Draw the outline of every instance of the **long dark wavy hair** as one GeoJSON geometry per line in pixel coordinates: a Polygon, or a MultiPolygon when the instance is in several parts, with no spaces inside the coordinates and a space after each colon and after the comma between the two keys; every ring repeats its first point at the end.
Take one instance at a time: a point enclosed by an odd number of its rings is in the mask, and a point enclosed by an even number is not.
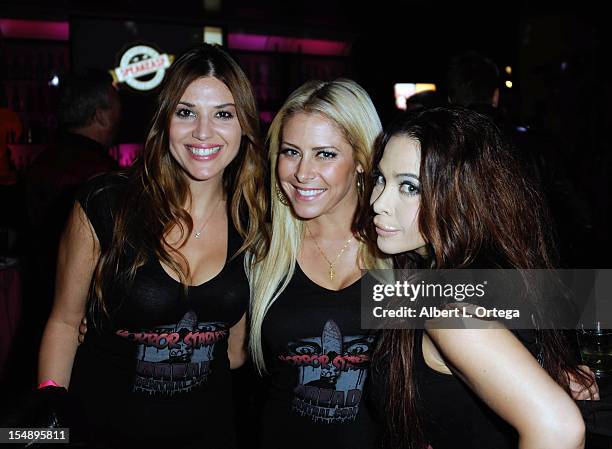
{"type": "MultiPolygon", "coordinates": [[[[382,135],[374,155],[374,168],[380,162],[386,145],[393,136],[404,136],[417,140],[420,146],[420,173],[421,191],[418,226],[427,244],[429,256],[425,259],[413,252],[396,255],[394,261],[395,268],[420,268],[453,269],[485,264],[490,267],[529,269],[555,267],[557,259],[549,217],[542,194],[524,174],[520,163],[496,126],[486,116],[458,107],[442,107],[400,115],[382,135]]],[[[426,447],[417,402],[418,393],[414,378],[415,334],[415,330],[382,330],[373,356],[374,370],[386,373],[386,444],[393,449],[426,447]]],[[[542,367],[569,393],[568,373],[572,373],[586,385],[592,381],[573,364],[563,335],[559,331],[537,330],[542,367]]],[[[364,237],[374,246],[376,239],[371,210],[362,213],[361,220],[364,237]]],[[[371,194],[374,183],[370,180],[367,191],[371,194]]]]}
{"type": "Polygon", "coordinates": [[[127,177],[127,186],[115,216],[112,242],[108,249],[103,248],[94,273],[90,295],[89,310],[93,317],[109,316],[110,297],[126,295],[132,284],[137,270],[152,254],[169,267],[178,275],[186,293],[190,275],[188,263],[182,254],[167,243],[165,235],[175,226],[179,227],[183,236],[192,232],[193,220],[183,205],[191,202],[187,176],[169,151],[169,127],[174,112],[185,90],[193,81],[202,77],[213,77],[223,82],[229,89],[235,101],[237,115],[243,134],[238,155],[223,172],[223,187],[228,199],[228,212],[235,227],[244,241],[236,255],[246,250],[252,251],[261,259],[267,251],[269,236],[265,225],[267,202],[265,184],[266,166],[261,139],[258,113],[251,85],[239,65],[218,46],[203,44],[184,53],[172,64],[166,75],[165,82],[159,94],[157,106],[141,155],[129,170],[120,176],[127,177]]]}

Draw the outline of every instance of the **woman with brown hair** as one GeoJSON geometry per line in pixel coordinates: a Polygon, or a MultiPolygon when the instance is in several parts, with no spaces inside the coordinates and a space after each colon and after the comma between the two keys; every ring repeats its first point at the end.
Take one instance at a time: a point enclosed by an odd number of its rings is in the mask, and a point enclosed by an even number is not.
{"type": "Polygon", "coordinates": [[[126,173],[96,177],[80,192],[60,244],[55,304],[45,330],[40,353],[39,381],[44,385],[67,388],[82,408],[88,438],[109,447],[190,447],[225,448],[234,446],[230,369],[239,366],[245,358],[245,331],[249,292],[242,254],[247,250],[259,258],[267,251],[265,229],[265,169],[254,97],[249,82],[240,67],[220,48],[205,44],[181,55],[170,67],[141,157],[126,173]],[[86,313],[91,327],[81,346],[76,349],[79,324],[86,313]]]}
{"type": "MultiPolygon", "coordinates": [[[[384,252],[394,256],[396,268],[454,269],[459,268],[550,268],[554,266],[550,229],[541,197],[521,172],[520,167],[495,126],[485,117],[475,112],[458,108],[437,108],[400,116],[385,133],[374,158],[375,174],[370,196],[374,217],[369,216],[368,236],[384,252]]],[[[426,323],[423,329],[391,329],[382,331],[374,356],[373,383],[387,423],[387,444],[393,448],[502,448],[579,448],[584,446],[584,422],[569,393],[569,374],[585,385],[590,381],[571,361],[561,335],[552,330],[512,331],[494,322],[486,329],[441,329],[426,323]]]]}

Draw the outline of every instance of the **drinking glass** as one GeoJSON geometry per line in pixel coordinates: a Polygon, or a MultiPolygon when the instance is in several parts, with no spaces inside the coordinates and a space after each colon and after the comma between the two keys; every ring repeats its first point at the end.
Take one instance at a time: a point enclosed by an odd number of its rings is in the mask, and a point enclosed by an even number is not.
{"type": "Polygon", "coordinates": [[[612,375],[612,329],[602,329],[600,321],[596,321],[593,328],[579,328],[577,332],[581,355],[583,363],[591,368],[597,378],[600,378],[612,375]]]}

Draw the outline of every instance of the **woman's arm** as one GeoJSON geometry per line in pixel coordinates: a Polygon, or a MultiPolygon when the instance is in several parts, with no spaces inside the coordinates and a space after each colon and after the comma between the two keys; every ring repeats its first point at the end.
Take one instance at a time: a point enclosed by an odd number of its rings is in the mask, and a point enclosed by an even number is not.
{"type": "Polygon", "coordinates": [[[567,449],[584,448],[585,426],[579,410],[568,394],[553,380],[530,353],[508,329],[499,329],[427,329],[428,334],[450,368],[496,413],[516,429],[519,434],[519,448],[526,449],[546,448],[567,449]]]}
{"type": "Polygon", "coordinates": [[[234,369],[238,368],[244,364],[247,358],[246,347],[246,312],[238,323],[231,327],[228,342],[228,355],[230,363],[230,369],[234,369]]]}
{"type": "Polygon", "coordinates": [[[98,240],[92,227],[81,206],[77,203],[72,210],[60,242],[58,256],[55,295],[53,307],[43,335],[39,356],[39,382],[51,379],[61,386],[68,387],[74,358],[78,344],[79,325],[85,314],[87,299],[92,276],[100,253],[98,240]]]}

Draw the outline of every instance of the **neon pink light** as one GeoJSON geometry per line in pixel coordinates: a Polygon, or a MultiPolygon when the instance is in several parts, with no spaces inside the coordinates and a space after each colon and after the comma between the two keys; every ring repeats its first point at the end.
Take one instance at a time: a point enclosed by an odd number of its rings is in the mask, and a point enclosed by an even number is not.
{"type": "Polygon", "coordinates": [[[228,33],[228,44],[229,48],[243,50],[309,54],[333,56],[344,55],[348,55],[350,48],[350,44],[346,42],[318,39],[296,38],[280,36],[260,35],[240,33],[228,33]]]}
{"type": "Polygon", "coordinates": [[[37,21],[30,20],[0,19],[0,32],[4,38],[27,39],[54,40],[65,41],[69,41],[69,22],[63,22],[37,21]]]}

